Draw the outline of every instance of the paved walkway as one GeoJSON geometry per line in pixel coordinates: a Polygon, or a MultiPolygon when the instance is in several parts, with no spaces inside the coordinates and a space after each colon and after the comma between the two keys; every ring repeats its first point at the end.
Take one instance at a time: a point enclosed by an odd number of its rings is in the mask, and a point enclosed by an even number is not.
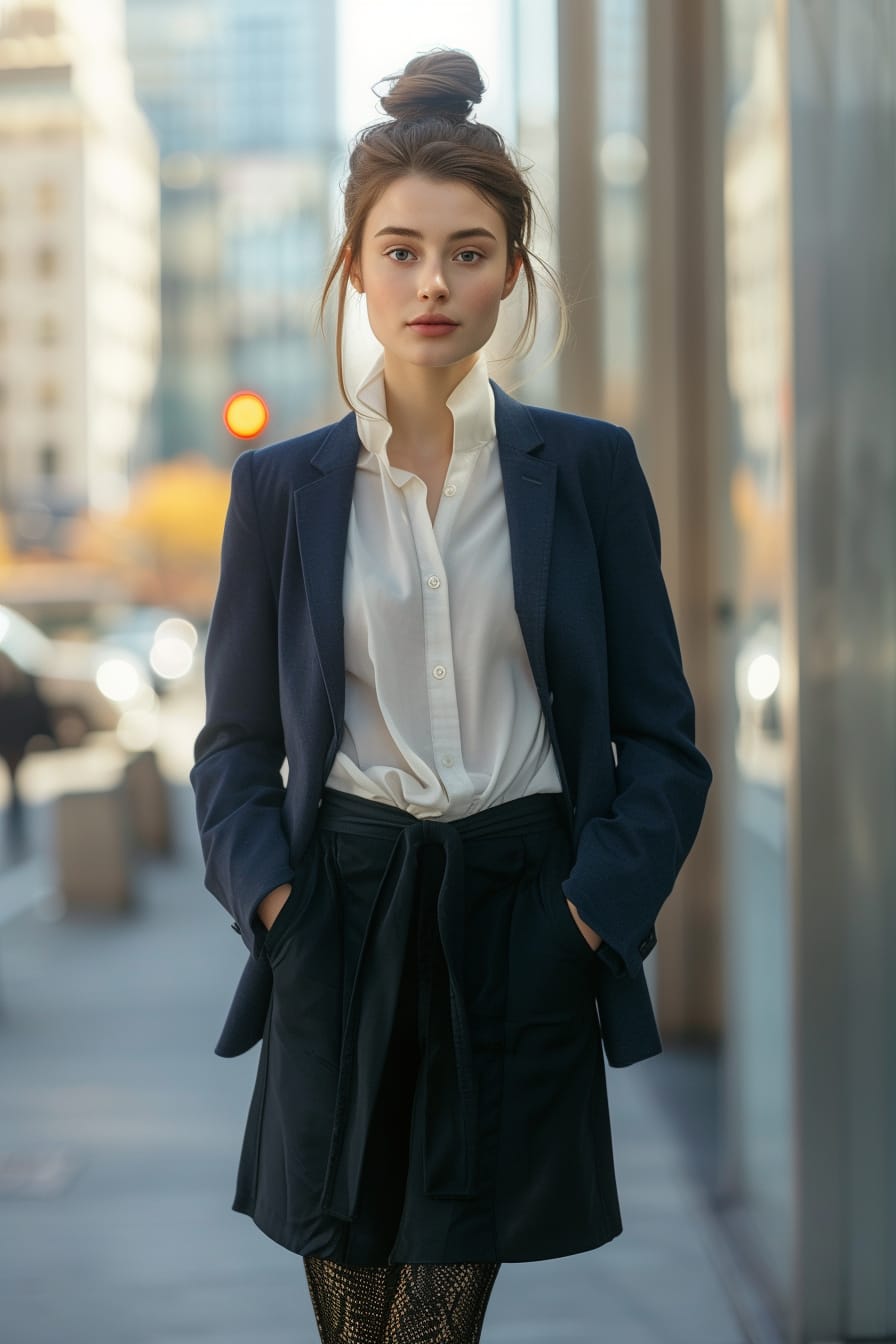
{"type": "MultiPolygon", "coordinates": [[[[0,1282],[4,1344],[317,1344],[316,1332],[300,1259],[271,1241],[229,1207],[243,1123],[257,1064],[257,1048],[235,1060],[219,1059],[212,1048],[246,954],[204,883],[189,787],[172,787],[177,838],[176,858],[140,862],[135,912],[121,919],[56,919],[46,897],[48,867],[35,859],[0,876],[0,903],[10,912],[0,927],[0,1282]]],[[[705,1206],[692,1159],[675,1135],[668,1105],[678,1079],[700,1096],[704,1121],[713,1108],[713,1061],[669,1050],[630,1069],[608,1071],[624,1233],[604,1248],[564,1259],[501,1267],[482,1335],[483,1344],[769,1344],[773,1339],[705,1206]]],[[[701,1146],[713,1142],[710,1122],[701,1146]]]]}

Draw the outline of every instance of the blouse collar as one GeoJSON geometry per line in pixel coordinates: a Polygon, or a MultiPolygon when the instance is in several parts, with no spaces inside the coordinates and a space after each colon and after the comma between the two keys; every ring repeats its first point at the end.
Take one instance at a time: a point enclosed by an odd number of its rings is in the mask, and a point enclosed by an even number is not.
{"type": "MultiPolygon", "coordinates": [[[[457,453],[473,450],[491,442],[495,436],[494,394],[489,380],[488,365],[481,348],[475,363],[447,399],[446,403],[452,414],[454,422],[453,450],[457,453]]],[[[388,463],[386,446],[393,429],[386,415],[384,375],[384,352],[380,351],[356,393],[356,400],[371,418],[356,414],[357,431],[362,443],[368,452],[377,454],[388,463]]]]}

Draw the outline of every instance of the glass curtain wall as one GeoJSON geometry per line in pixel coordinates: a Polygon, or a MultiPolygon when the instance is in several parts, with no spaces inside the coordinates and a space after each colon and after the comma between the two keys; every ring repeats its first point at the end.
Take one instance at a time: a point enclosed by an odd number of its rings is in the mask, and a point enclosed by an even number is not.
{"type": "Polygon", "coordinates": [[[791,434],[790,279],[788,271],[787,88],[783,77],[785,61],[774,0],[727,0],[725,7],[724,178],[725,319],[729,398],[729,503],[735,550],[735,661],[731,673],[734,723],[727,725],[734,743],[725,898],[727,902],[727,1097],[728,1181],[751,1233],[766,1249],[764,1260],[782,1300],[791,1281],[794,1220],[792,1128],[794,1074],[791,993],[792,935],[790,918],[788,724],[783,708],[794,671],[789,640],[788,587],[792,573],[788,493],[791,434]]]}
{"type": "Polygon", "coordinates": [[[596,169],[599,176],[601,307],[604,403],[600,415],[629,428],[639,445],[644,439],[641,410],[643,370],[647,361],[644,346],[645,314],[647,134],[646,127],[646,0],[600,0],[598,7],[598,113],[596,169]]]}

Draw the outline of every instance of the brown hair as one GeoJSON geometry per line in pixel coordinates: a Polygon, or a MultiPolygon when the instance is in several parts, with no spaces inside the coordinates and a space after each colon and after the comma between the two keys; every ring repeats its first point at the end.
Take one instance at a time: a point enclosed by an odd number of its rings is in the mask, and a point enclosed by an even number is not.
{"type": "Polygon", "coordinates": [[[322,327],[326,301],[332,287],[339,276],[336,342],[337,369],[339,389],[348,406],[352,404],[345,385],[342,355],[345,303],[350,270],[349,256],[360,255],[364,226],[373,204],[392,182],[412,172],[434,179],[462,181],[496,208],[506,223],[509,259],[521,253],[528,291],[526,321],[508,357],[531,350],[538,316],[538,298],[533,260],[544,270],[559,303],[560,331],[552,359],[562,344],[568,329],[567,307],[557,275],[530,247],[535,222],[533,199],[541,203],[515,156],[495,128],[467,119],[473,105],[480,102],[485,88],[475,59],[461,50],[437,49],[410,59],[402,73],[386,77],[391,83],[390,92],[379,99],[390,120],[372,123],[357,134],[350,153],[348,178],[344,186],[344,230],[324,284],[318,312],[318,325],[322,327]]]}

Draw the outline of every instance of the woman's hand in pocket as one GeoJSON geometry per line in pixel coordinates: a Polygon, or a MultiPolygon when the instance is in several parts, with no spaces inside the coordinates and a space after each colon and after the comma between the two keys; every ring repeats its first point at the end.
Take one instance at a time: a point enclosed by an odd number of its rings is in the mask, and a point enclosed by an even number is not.
{"type": "Polygon", "coordinates": [[[286,902],[292,890],[292,885],[288,883],[279,886],[265,896],[256,908],[260,920],[267,930],[271,928],[276,919],[286,902]]]}
{"type": "Polygon", "coordinates": [[[572,915],[579,929],[592,951],[596,951],[602,942],[602,936],[588,926],[581,918],[575,905],[567,898],[567,904],[572,915]]]}

